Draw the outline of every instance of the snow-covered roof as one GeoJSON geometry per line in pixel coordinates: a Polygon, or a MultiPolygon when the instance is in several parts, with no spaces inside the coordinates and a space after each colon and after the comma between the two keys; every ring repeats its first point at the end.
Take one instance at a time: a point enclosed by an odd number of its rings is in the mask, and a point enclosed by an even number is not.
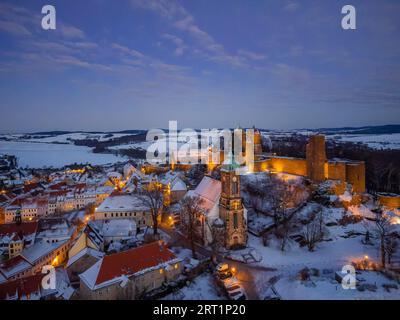
{"type": "Polygon", "coordinates": [[[103,220],[95,221],[95,223],[101,224],[100,228],[101,228],[103,236],[106,237],[127,237],[134,236],[136,233],[136,227],[137,229],[136,223],[134,219],[117,219],[113,220],[103,220]]]}
{"type": "Polygon", "coordinates": [[[206,213],[214,207],[219,201],[221,193],[221,183],[220,181],[207,176],[204,176],[199,185],[197,186],[195,190],[190,190],[185,196],[197,196],[203,200],[202,208],[206,213]]]}
{"type": "Polygon", "coordinates": [[[105,199],[101,205],[97,208],[97,212],[126,212],[145,211],[149,210],[148,206],[143,202],[143,198],[138,195],[134,195],[119,194],[115,195],[112,195],[105,199]]]}
{"type": "Polygon", "coordinates": [[[100,251],[87,247],[86,247],[68,260],[66,267],[69,267],[84,256],[87,255],[91,256],[97,259],[101,259],[104,255],[104,253],[100,251]]]}
{"type": "Polygon", "coordinates": [[[66,240],[62,241],[53,243],[49,243],[42,241],[40,241],[29,247],[25,249],[21,252],[21,256],[33,265],[36,261],[50,253],[56,250],[62,246],[68,241],[66,240]]]}

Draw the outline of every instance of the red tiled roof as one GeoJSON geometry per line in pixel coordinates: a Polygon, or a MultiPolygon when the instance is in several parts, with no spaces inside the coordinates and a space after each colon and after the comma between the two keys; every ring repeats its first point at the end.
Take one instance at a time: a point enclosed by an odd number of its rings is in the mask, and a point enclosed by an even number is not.
{"type": "Polygon", "coordinates": [[[5,270],[7,271],[13,268],[23,262],[28,263],[30,263],[20,255],[18,255],[5,261],[0,264],[0,268],[5,270]]]}
{"type": "Polygon", "coordinates": [[[38,223],[36,222],[24,222],[20,224],[13,223],[11,224],[0,224],[0,237],[8,235],[15,233],[21,236],[26,236],[35,233],[37,229],[38,223]]]}
{"type": "Polygon", "coordinates": [[[13,296],[18,292],[18,299],[21,299],[22,296],[26,296],[36,292],[40,291],[42,278],[44,277],[44,274],[39,274],[12,281],[7,282],[0,285],[0,300],[4,300],[8,297],[13,296]]]}
{"type": "Polygon", "coordinates": [[[38,183],[30,183],[32,184],[24,185],[23,190],[24,193],[26,193],[30,192],[35,189],[40,187],[41,188],[43,189],[41,185],[38,183]]]}
{"type": "Polygon", "coordinates": [[[97,285],[123,275],[131,275],[145,269],[153,267],[176,258],[175,254],[167,248],[167,246],[161,242],[157,241],[143,246],[107,256],[104,257],[96,280],[96,285],[97,285]]]}

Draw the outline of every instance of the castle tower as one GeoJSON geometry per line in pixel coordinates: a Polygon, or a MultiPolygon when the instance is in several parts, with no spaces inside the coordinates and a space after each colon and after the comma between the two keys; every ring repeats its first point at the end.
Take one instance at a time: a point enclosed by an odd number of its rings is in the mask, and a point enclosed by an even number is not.
{"type": "Polygon", "coordinates": [[[326,160],[325,143],[325,137],[322,135],[315,135],[311,136],[309,142],[306,147],[307,174],[310,179],[315,182],[321,182],[325,180],[325,164],[326,160]]]}
{"type": "Polygon", "coordinates": [[[262,154],[262,141],[261,132],[257,129],[254,127],[253,126],[254,132],[254,160],[258,160],[261,158],[262,154]]]}
{"type": "Polygon", "coordinates": [[[231,164],[227,165],[224,165],[221,170],[221,180],[222,188],[219,206],[219,215],[225,226],[225,247],[228,249],[234,249],[246,246],[247,240],[247,225],[242,202],[240,195],[240,176],[235,174],[235,166],[231,164]]]}

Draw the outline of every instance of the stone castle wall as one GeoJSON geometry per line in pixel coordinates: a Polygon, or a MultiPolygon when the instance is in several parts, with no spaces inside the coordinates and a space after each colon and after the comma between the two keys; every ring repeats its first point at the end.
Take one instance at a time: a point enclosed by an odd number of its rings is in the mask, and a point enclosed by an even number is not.
{"type": "Polygon", "coordinates": [[[400,195],[390,194],[379,194],[378,197],[378,201],[380,205],[387,207],[391,209],[399,209],[400,207],[400,195]]]}
{"type": "Polygon", "coordinates": [[[290,174],[298,175],[303,176],[307,176],[307,163],[305,159],[298,158],[282,157],[273,157],[270,159],[269,166],[269,170],[275,171],[278,172],[284,172],[290,174]]]}
{"type": "Polygon", "coordinates": [[[335,180],[346,181],[346,162],[342,161],[328,161],[325,165],[325,177],[328,179],[335,180]]]}
{"type": "Polygon", "coordinates": [[[366,188],[365,183],[365,163],[363,162],[349,162],[347,163],[346,164],[346,181],[352,185],[353,187],[353,192],[358,193],[360,193],[365,192],[366,188]]]}

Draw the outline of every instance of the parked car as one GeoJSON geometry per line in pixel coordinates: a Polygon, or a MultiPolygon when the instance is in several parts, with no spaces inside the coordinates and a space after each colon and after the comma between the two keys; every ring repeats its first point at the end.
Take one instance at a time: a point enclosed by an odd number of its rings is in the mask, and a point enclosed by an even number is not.
{"type": "Polygon", "coordinates": [[[246,300],[247,298],[245,292],[245,291],[240,283],[237,278],[233,277],[232,277],[225,279],[223,282],[224,287],[229,299],[234,300],[246,300]]]}

